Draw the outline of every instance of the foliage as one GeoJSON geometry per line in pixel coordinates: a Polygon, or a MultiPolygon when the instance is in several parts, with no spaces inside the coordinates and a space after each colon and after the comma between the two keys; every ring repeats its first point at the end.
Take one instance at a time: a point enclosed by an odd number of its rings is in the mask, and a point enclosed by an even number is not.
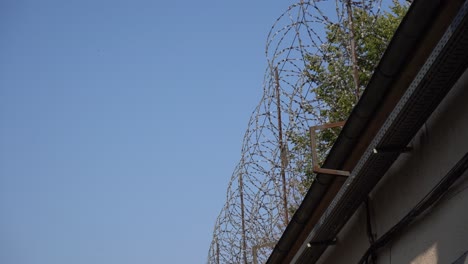
{"type": "MultiPolygon", "coordinates": [[[[315,101],[311,104],[303,107],[318,119],[320,123],[326,123],[337,122],[346,120],[370,79],[375,68],[400,22],[408,9],[407,5],[394,1],[392,7],[382,15],[378,16],[371,15],[366,9],[354,4],[352,8],[352,28],[349,20],[344,20],[342,24],[327,24],[326,29],[326,41],[322,46],[322,50],[315,54],[309,54],[305,55],[306,67],[304,73],[315,94],[315,101]],[[352,32],[354,36],[356,60],[357,65],[353,65],[351,38],[352,32]],[[358,88],[353,77],[354,66],[357,70],[358,88]]],[[[339,133],[339,129],[334,128],[321,131],[317,133],[317,148],[319,163],[323,161],[339,133]]],[[[308,135],[295,134],[289,136],[292,147],[308,149],[308,135]]],[[[311,159],[309,155],[308,163],[297,169],[306,175],[303,183],[306,191],[313,180],[311,159]]]]}

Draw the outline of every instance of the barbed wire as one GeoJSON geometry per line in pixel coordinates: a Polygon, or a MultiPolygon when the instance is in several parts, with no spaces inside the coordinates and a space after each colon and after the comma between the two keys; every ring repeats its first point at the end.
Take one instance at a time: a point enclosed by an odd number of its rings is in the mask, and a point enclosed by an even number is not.
{"type": "MultiPolygon", "coordinates": [[[[281,236],[292,215],[301,202],[307,189],[303,182],[307,179],[304,174],[305,168],[310,162],[310,148],[308,143],[299,148],[294,140],[294,136],[306,134],[310,126],[324,123],[328,121],[319,111],[325,107],[314,92],[314,85],[306,71],[310,62],[308,58],[315,56],[322,58],[333,56],[343,56],[332,60],[349,62],[350,54],[330,54],[331,43],[327,41],[331,26],[339,27],[342,32],[349,32],[349,28],[346,4],[364,9],[375,18],[379,16],[384,2],[380,0],[346,1],[337,0],[316,0],[312,1],[301,1],[288,7],[286,11],[275,21],[267,37],[265,53],[268,65],[264,75],[263,96],[251,115],[243,141],[240,160],[231,177],[227,189],[226,202],[216,221],[208,256],[208,263],[265,263],[274,246],[281,236]]],[[[365,28],[364,34],[373,35],[373,29],[366,24],[358,24],[354,26],[365,28]]],[[[344,50],[350,51],[350,46],[345,46],[344,50]]],[[[341,78],[346,81],[343,76],[334,76],[333,78],[341,78]]],[[[329,59],[320,62],[326,64],[329,59]]]]}

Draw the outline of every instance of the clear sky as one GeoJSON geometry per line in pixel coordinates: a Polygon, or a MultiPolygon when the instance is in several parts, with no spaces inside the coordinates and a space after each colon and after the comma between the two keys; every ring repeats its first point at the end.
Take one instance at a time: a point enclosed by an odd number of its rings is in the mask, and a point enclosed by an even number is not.
{"type": "Polygon", "coordinates": [[[291,1],[241,1],[81,0],[1,0],[0,8],[0,264],[64,264],[205,263],[215,220],[225,201],[227,183],[240,157],[241,142],[250,114],[260,99],[266,62],[264,52],[266,36],[275,19],[287,8],[291,1]]]}

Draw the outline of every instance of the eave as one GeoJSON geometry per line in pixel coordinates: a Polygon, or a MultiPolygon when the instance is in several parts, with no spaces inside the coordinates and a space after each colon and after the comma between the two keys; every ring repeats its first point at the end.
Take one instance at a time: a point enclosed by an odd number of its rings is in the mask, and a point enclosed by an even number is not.
{"type": "MultiPolygon", "coordinates": [[[[354,171],[357,165],[395,108],[409,88],[446,31],[462,5],[465,1],[446,1],[420,0],[414,2],[400,25],[375,71],[361,99],[353,110],[349,118],[322,167],[326,168],[350,171],[354,171]]],[[[314,263],[321,255],[328,245],[304,248],[308,241],[316,236],[321,227],[335,215],[328,216],[338,203],[343,203],[346,179],[323,174],[318,175],[266,263],[314,263]]],[[[338,232],[360,203],[363,197],[358,197],[341,216],[342,220],[329,230],[330,235],[338,232]]],[[[385,156],[385,164],[378,168],[374,165],[375,173],[380,174],[374,177],[376,183],[388,168],[399,155],[385,156]]],[[[424,110],[426,118],[437,104],[433,103],[424,110]]],[[[462,69],[466,68],[466,60],[458,63],[456,75],[462,69]]],[[[408,131],[400,145],[411,139],[412,131],[408,131]]],[[[441,99],[447,91],[443,89],[440,94],[434,95],[436,99],[441,99]]],[[[455,74],[450,82],[445,83],[448,87],[456,78],[455,74]]],[[[320,240],[329,240],[335,237],[320,237],[320,240]]],[[[371,190],[373,186],[369,184],[365,190],[371,190]]],[[[421,118],[413,129],[417,130],[421,118]]]]}

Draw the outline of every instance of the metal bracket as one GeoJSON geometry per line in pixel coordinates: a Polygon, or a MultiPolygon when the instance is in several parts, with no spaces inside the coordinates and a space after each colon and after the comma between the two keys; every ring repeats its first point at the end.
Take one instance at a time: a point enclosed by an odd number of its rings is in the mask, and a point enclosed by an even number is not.
{"type": "Polygon", "coordinates": [[[331,175],[342,177],[348,177],[351,173],[348,171],[337,170],[333,169],[321,168],[318,164],[317,152],[316,131],[335,127],[340,127],[344,126],[345,122],[346,121],[341,122],[329,123],[321,125],[315,126],[310,127],[310,137],[312,153],[313,172],[316,173],[331,175]]]}
{"type": "Polygon", "coordinates": [[[342,177],[346,177],[350,176],[350,172],[346,171],[338,170],[329,169],[317,167],[314,167],[313,170],[313,172],[317,173],[324,174],[332,175],[342,177]]]}
{"type": "Polygon", "coordinates": [[[373,149],[373,153],[376,154],[383,153],[381,154],[390,153],[407,153],[412,151],[414,149],[411,147],[400,147],[388,146],[386,147],[378,147],[373,149]]]}
{"type": "Polygon", "coordinates": [[[307,243],[307,247],[309,247],[310,249],[310,247],[318,245],[318,246],[323,245],[328,245],[326,246],[332,245],[336,245],[337,241],[337,238],[335,238],[330,240],[316,241],[311,241],[307,243]]]}

